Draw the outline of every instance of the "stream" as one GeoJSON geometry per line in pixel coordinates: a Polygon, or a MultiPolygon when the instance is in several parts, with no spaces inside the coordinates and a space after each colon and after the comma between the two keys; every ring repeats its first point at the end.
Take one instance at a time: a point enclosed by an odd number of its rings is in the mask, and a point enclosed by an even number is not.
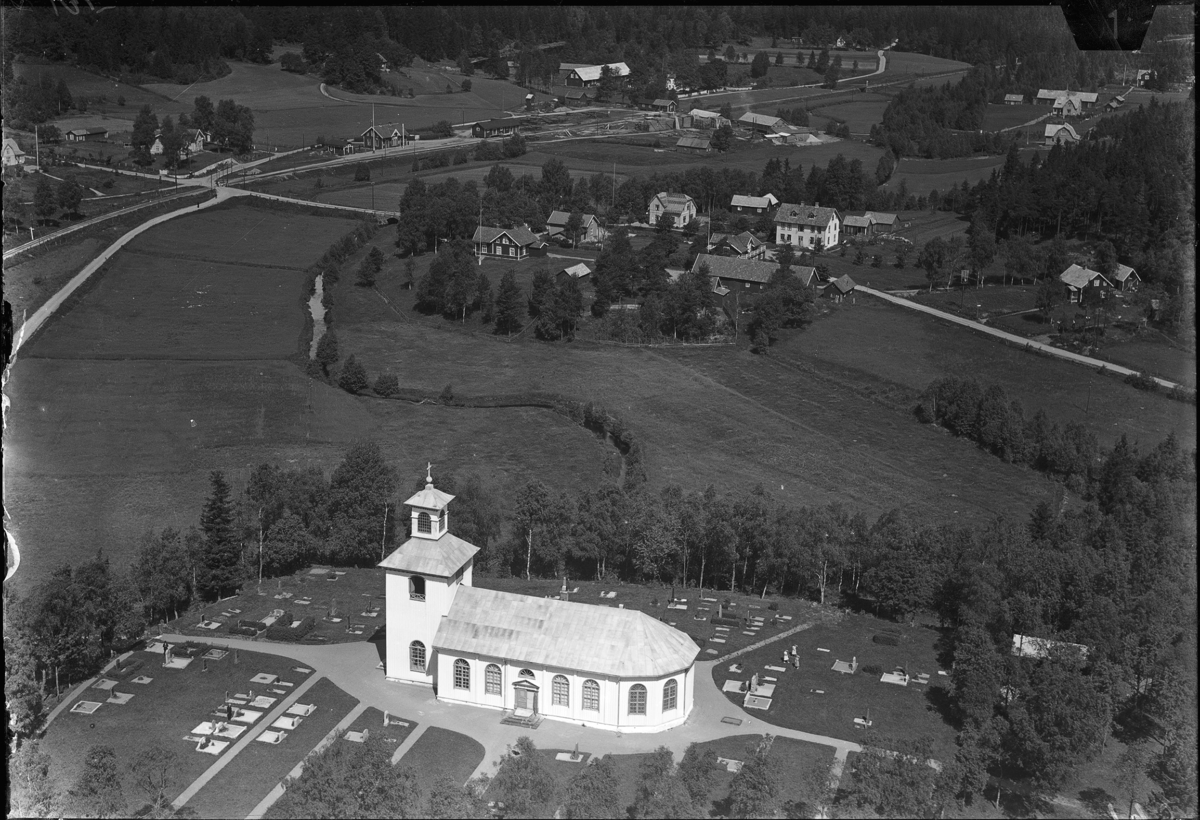
{"type": "Polygon", "coordinates": [[[317,347],[321,338],[324,334],[326,329],[324,321],[325,309],[323,302],[323,275],[317,275],[315,282],[315,290],[308,304],[313,320],[313,336],[310,348],[310,358],[315,358],[317,347]]]}

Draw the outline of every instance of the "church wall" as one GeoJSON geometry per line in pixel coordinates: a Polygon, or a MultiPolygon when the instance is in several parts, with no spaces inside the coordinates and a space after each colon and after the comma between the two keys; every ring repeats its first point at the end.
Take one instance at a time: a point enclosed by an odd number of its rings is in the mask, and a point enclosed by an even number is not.
{"type": "Polygon", "coordinates": [[[410,574],[388,571],[385,578],[387,635],[386,642],[386,674],[387,678],[429,685],[433,684],[435,663],[433,642],[441,617],[450,610],[456,585],[448,579],[425,575],[425,601],[410,599],[410,574]],[[409,648],[413,640],[420,640],[426,647],[426,671],[422,673],[411,670],[409,648]]]}
{"type": "Polygon", "coordinates": [[[501,710],[513,710],[516,704],[514,683],[522,679],[518,673],[526,668],[533,672],[533,678],[524,678],[538,687],[538,712],[547,718],[600,728],[633,732],[656,732],[683,723],[693,706],[694,666],[683,672],[657,679],[620,679],[552,667],[542,667],[504,659],[439,651],[436,655],[438,700],[501,710]],[[630,688],[638,682],[647,687],[647,715],[628,715],[628,696],[630,688]],[[471,671],[471,690],[454,689],[454,661],[460,658],[468,661],[471,671]],[[583,682],[589,679],[597,681],[600,691],[599,712],[583,709],[583,682]],[[486,695],[485,670],[491,662],[501,667],[501,695],[486,695]],[[663,686],[673,677],[678,685],[677,708],[664,714],[662,710],[663,686]],[[568,679],[568,706],[554,705],[553,700],[553,678],[560,674],[568,679]]]}

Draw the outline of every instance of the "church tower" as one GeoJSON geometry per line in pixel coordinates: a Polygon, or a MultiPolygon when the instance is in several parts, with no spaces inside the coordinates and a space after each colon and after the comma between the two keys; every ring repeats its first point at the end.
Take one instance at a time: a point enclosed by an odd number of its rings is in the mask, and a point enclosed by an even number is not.
{"type": "Polygon", "coordinates": [[[434,686],[436,665],[433,641],[442,617],[448,614],[459,585],[471,585],[473,558],[479,549],[448,532],[448,507],[454,496],[435,489],[428,464],[425,488],[404,502],[411,508],[411,537],[378,565],[385,570],[386,616],[386,641],[385,674],[388,679],[434,686]]]}

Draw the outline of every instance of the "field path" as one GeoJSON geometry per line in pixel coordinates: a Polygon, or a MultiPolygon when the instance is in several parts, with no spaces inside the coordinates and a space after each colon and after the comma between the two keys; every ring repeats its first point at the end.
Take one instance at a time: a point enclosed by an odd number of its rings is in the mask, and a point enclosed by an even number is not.
{"type": "MultiPolygon", "coordinates": [[[[933,316],[995,337],[1030,350],[1034,350],[1094,368],[1102,368],[1122,376],[1138,375],[1138,371],[1134,370],[1102,360],[1060,349],[1044,343],[1035,341],[985,325],[975,321],[966,319],[880,291],[857,284],[857,290],[908,309],[919,311],[933,316]]],[[[1160,387],[1171,389],[1181,388],[1179,384],[1157,377],[1153,377],[1160,387]]]]}

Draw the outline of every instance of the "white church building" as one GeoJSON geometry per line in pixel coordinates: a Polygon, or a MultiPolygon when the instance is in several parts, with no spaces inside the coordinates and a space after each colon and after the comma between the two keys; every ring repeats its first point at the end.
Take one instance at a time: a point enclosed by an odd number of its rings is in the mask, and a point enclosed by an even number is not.
{"type": "Polygon", "coordinates": [[[477,588],[472,586],[472,565],[479,548],[449,533],[448,506],[455,497],[436,489],[428,473],[426,487],[407,500],[412,516],[411,537],[378,565],[386,571],[386,644],[385,673],[388,680],[431,686],[440,701],[507,711],[506,719],[533,725],[545,718],[624,732],[657,732],[682,724],[692,710],[698,647],[688,635],[638,611],[477,588]]]}

